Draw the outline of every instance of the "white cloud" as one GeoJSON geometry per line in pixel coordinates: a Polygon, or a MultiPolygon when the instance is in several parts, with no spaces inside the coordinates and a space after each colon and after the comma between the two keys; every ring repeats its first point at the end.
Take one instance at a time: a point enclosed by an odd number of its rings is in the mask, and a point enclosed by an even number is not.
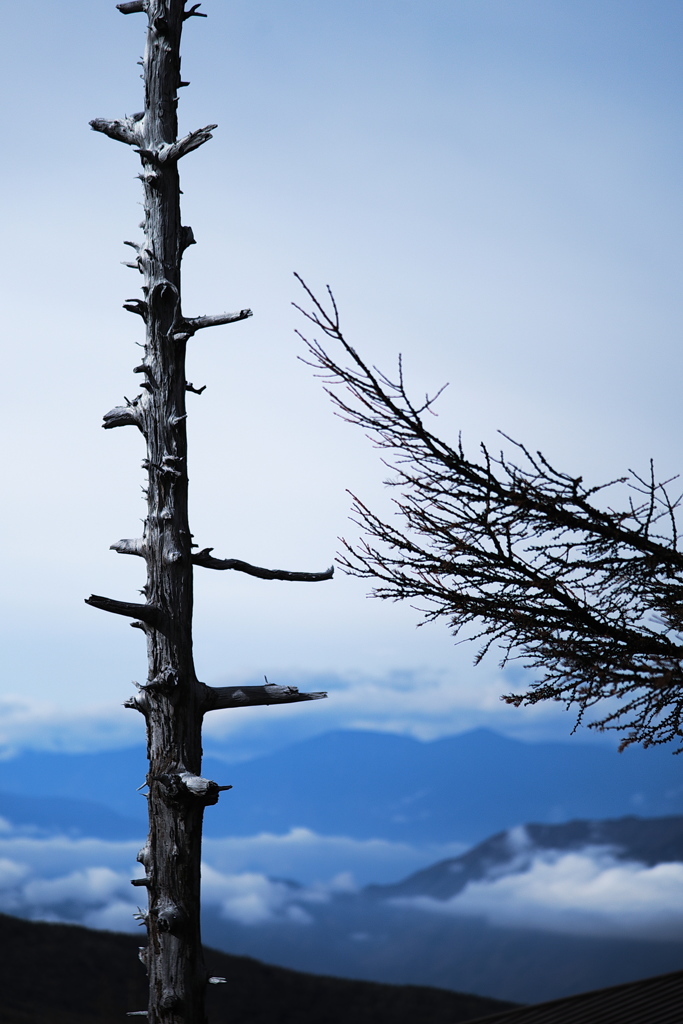
{"type": "Polygon", "coordinates": [[[202,892],[205,906],[218,905],[222,917],[248,925],[256,925],[280,918],[301,923],[308,923],[311,919],[301,907],[292,906],[294,899],[305,898],[305,892],[285,883],[271,880],[260,874],[246,873],[233,875],[223,874],[204,864],[202,871],[202,892]]]}
{"type": "Polygon", "coordinates": [[[26,865],[17,863],[14,861],[2,858],[0,861],[0,889],[5,889],[15,885],[25,877],[29,870],[26,865]]]}
{"type": "Polygon", "coordinates": [[[130,878],[123,879],[121,873],[117,873],[107,867],[97,866],[73,872],[68,875],[50,879],[38,878],[27,883],[23,888],[23,896],[30,905],[51,906],[67,902],[87,904],[107,902],[120,890],[123,884],[130,885],[130,878]]]}
{"type": "Polygon", "coordinates": [[[43,838],[1,835],[0,840],[0,858],[7,858],[24,866],[34,876],[47,879],[68,875],[75,871],[104,866],[115,871],[137,871],[139,867],[135,860],[140,846],[139,841],[113,842],[97,839],[74,839],[63,836],[43,838]]]}
{"type": "MultiPolygon", "coordinates": [[[[139,870],[114,870],[105,866],[97,865],[51,877],[41,877],[26,864],[0,859],[0,910],[38,920],[79,923],[92,928],[134,932],[138,926],[134,916],[138,908],[130,887],[131,874],[139,874],[139,870]]],[[[329,887],[319,885],[309,888],[274,880],[255,872],[227,873],[204,864],[202,868],[202,897],[204,909],[215,909],[223,918],[247,925],[257,925],[276,920],[307,925],[312,919],[302,904],[328,901],[331,892],[350,888],[353,882],[347,877],[336,878],[329,887]]]]}
{"type": "Polygon", "coordinates": [[[654,939],[683,939],[683,863],[667,863],[649,867],[638,863],[619,861],[605,848],[567,853],[553,851],[534,856],[525,870],[514,869],[501,876],[470,883],[462,892],[445,902],[426,897],[408,898],[397,902],[434,913],[482,917],[494,926],[538,929],[562,933],[582,935],[640,937],[654,939]]]}

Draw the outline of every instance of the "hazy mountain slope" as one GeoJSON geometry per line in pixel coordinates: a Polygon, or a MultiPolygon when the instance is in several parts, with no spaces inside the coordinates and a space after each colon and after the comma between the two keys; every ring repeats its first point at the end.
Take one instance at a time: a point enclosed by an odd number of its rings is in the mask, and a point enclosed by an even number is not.
{"type": "Polygon", "coordinates": [[[526,821],[560,821],[575,817],[603,818],[632,813],[659,815],[683,812],[683,782],[676,759],[663,750],[629,750],[621,755],[608,748],[570,743],[525,744],[482,729],[428,743],[392,735],[364,732],[335,732],[311,739],[271,756],[231,767],[228,780],[235,785],[234,800],[217,811],[244,833],[266,829],[279,832],[291,824],[306,825],[319,832],[412,841],[477,841],[499,830],[526,821]]]}
{"type": "Polygon", "coordinates": [[[54,796],[27,796],[0,792],[0,818],[11,824],[16,832],[32,835],[62,835],[91,837],[114,840],[141,838],[145,832],[144,822],[117,813],[107,806],[91,801],[54,796]]]}
{"type": "MultiPolygon", "coordinates": [[[[138,937],[90,931],[77,927],[27,922],[0,915],[0,1022],[10,1024],[120,1024],[128,1011],[146,1008],[146,977],[137,957],[138,937]]],[[[505,1008],[500,1002],[455,993],[403,986],[397,988],[305,975],[207,950],[207,965],[212,975],[226,977],[228,984],[208,987],[209,1024],[346,1024],[415,1024],[456,1024],[505,1008]]]]}
{"type": "Polygon", "coordinates": [[[498,928],[476,918],[438,916],[382,902],[369,906],[365,900],[349,897],[313,911],[314,922],[309,925],[279,922],[245,926],[213,915],[205,918],[203,937],[213,946],[239,954],[253,956],[294,969],[390,983],[409,983],[461,990],[466,988],[481,995],[527,1003],[546,1000],[679,969],[683,961],[683,943],[555,934],[537,929],[498,928]]]}
{"type": "MultiPolygon", "coordinates": [[[[624,906],[600,905],[600,892],[619,884],[614,865],[623,864],[630,898],[648,898],[639,886],[652,884],[646,872],[633,875],[635,863],[648,867],[675,862],[679,894],[683,846],[683,817],[660,819],[625,819],[614,821],[576,821],[559,825],[529,825],[496,835],[461,856],[442,861],[393,885],[369,886],[357,893],[340,894],[316,903],[303,889],[299,900],[294,888],[290,905],[299,911],[248,924],[219,913],[214,906],[206,915],[205,938],[213,945],[299,969],[388,982],[401,981],[461,989],[523,1002],[536,1002],[679,969],[683,961],[683,912],[679,913],[678,925],[658,931],[656,926],[631,921],[624,906]],[[546,886],[546,898],[561,903],[545,915],[546,928],[524,910],[500,924],[486,919],[487,902],[461,910],[446,902],[465,892],[469,883],[494,883],[509,876],[531,877],[539,853],[556,862],[565,854],[583,854],[584,864],[578,875],[555,875],[546,886]],[[588,913],[577,921],[564,919],[575,901],[571,884],[583,885],[581,870],[590,867],[594,856],[599,870],[587,881],[595,895],[590,895],[588,913]]],[[[521,900],[530,895],[521,888],[521,900]]]]}
{"type": "Polygon", "coordinates": [[[125,749],[73,754],[59,752],[25,751],[12,758],[0,761],[0,791],[27,796],[51,796],[92,801],[105,805],[120,814],[144,821],[146,814],[146,800],[136,790],[144,783],[147,763],[144,746],[125,749]]]}
{"type": "MultiPolygon", "coordinates": [[[[482,729],[428,743],[390,734],[356,731],[331,732],[296,744],[268,756],[233,765],[206,757],[203,772],[221,783],[235,786],[206,817],[206,835],[247,835],[267,831],[282,833],[301,825],[323,834],[413,842],[478,841],[497,831],[525,821],[554,822],[577,818],[604,818],[636,813],[651,816],[683,813],[683,785],[679,761],[664,749],[630,749],[621,755],[606,747],[578,743],[522,743],[482,729]]],[[[35,796],[51,795],[97,801],[126,816],[145,821],[145,800],[134,791],[143,782],[146,764],[142,748],[75,755],[33,752],[0,763],[0,791],[35,796]]]]}

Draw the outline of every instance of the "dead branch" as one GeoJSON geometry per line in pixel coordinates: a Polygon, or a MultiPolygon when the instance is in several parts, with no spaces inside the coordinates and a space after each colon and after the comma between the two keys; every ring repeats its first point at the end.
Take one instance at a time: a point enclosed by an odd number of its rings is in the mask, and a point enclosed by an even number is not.
{"type": "Polygon", "coordinates": [[[266,681],[265,685],[244,686],[210,687],[205,688],[203,707],[205,712],[221,709],[278,704],[287,704],[327,698],[327,692],[300,693],[297,687],[271,684],[266,681]]]}
{"type": "Polygon", "coordinates": [[[406,390],[401,362],[395,380],[367,364],[345,339],[332,293],[325,307],[299,278],[311,303],[302,313],[342,354],[334,357],[318,340],[307,341],[310,364],[319,372],[338,416],[362,428],[386,454],[397,517],[396,523],[385,521],[354,496],[353,518],[366,535],[358,544],[345,543],[339,562],[346,572],[374,581],[373,597],[418,601],[427,622],[443,618],[456,638],[479,641],[478,662],[493,646],[502,652],[502,664],[517,658],[537,677],[526,689],[503,698],[518,707],[550,699],[576,709],[579,723],[589,710],[596,709],[591,728],[621,730],[624,745],[665,743],[683,736],[683,554],[677,549],[679,497],[670,495],[671,481],[657,482],[653,470],[645,480],[633,473],[598,487],[556,469],[544,456],[506,438],[515,455],[494,454],[481,444],[478,459],[468,458],[460,441],[455,447],[433,433],[424,420],[441,392],[416,405],[406,390]],[[618,490],[623,503],[617,509],[612,494],[618,490]]]}
{"type": "Polygon", "coordinates": [[[100,118],[94,119],[89,122],[91,128],[95,131],[102,133],[115,140],[133,146],[139,145],[142,139],[140,123],[145,114],[137,113],[131,116],[120,119],[109,120],[100,118]]]}
{"type": "Polygon", "coordinates": [[[194,565],[217,570],[233,570],[266,580],[278,580],[295,582],[317,582],[332,579],[334,572],[333,566],[322,572],[315,573],[307,572],[296,572],[281,570],[271,570],[253,565],[238,559],[219,559],[210,555],[214,548],[206,548],[192,555],[192,561],[194,565]]]}

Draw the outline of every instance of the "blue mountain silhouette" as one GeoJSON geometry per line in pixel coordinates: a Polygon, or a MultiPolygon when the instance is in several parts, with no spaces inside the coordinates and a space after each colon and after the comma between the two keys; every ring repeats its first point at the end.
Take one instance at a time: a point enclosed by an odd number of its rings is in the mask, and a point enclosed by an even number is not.
{"type": "MultiPolygon", "coordinates": [[[[322,834],[411,842],[477,842],[501,830],[524,822],[555,823],[577,818],[601,819],[636,814],[649,817],[683,814],[683,784],[679,761],[666,748],[630,749],[621,754],[606,746],[567,742],[530,743],[511,739],[484,728],[426,743],[393,734],[356,730],[335,731],[299,742],[271,754],[233,765],[211,755],[204,760],[204,775],[235,788],[206,813],[206,835],[251,835],[266,831],[282,833],[298,825],[322,834]]],[[[83,754],[26,752],[0,763],[0,792],[37,798],[47,797],[90,802],[100,804],[124,818],[139,822],[143,835],[147,803],[136,789],[144,782],[146,765],[143,747],[83,754]]],[[[46,822],[35,804],[36,826],[46,822]]],[[[0,806],[0,814],[12,820],[12,814],[0,806]]],[[[81,829],[78,820],[71,818],[71,826],[81,829]]]]}

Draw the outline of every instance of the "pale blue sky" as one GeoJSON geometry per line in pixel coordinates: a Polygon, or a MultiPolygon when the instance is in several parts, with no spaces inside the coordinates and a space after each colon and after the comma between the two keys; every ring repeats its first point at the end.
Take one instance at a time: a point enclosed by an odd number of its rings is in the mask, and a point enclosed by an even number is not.
{"type": "MultiPolygon", "coordinates": [[[[644,467],[652,454],[665,476],[680,469],[681,5],[675,2],[616,0],[205,0],[208,18],[187,24],[181,121],[188,128],[218,121],[215,140],[183,163],[184,216],[199,240],[185,260],[185,307],[189,314],[252,306],[254,319],[193,341],[188,377],[208,390],[190,406],[192,523],[197,540],[223,554],[293,569],[329,565],[341,533],[353,538],[346,487],[382,507],[381,465],[367,442],[334,419],[317,383],[297,359],[294,269],[315,287],[334,286],[351,341],[389,370],[400,350],[416,393],[451,381],[441,404],[441,429],[473,446],[503,429],[567,468],[597,479],[644,467]]],[[[2,168],[5,462],[1,695],[19,699],[5,716],[6,739],[47,735],[51,704],[63,706],[65,736],[89,730],[119,705],[145,670],[141,639],[122,622],[82,605],[89,591],[132,598],[143,568],[108,551],[109,543],[139,531],[142,447],[131,431],[101,432],[101,414],[133,391],[139,323],[120,308],[139,286],[120,241],[136,237],[139,195],[134,154],[87,129],[88,119],[139,110],[143,19],[118,15],[112,2],[3,1],[2,75],[5,152],[2,168]]],[[[225,729],[311,729],[356,723],[432,734],[485,723],[510,730],[566,734],[569,725],[554,714],[526,718],[497,704],[501,684],[494,660],[474,672],[468,650],[454,650],[444,628],[416,630],[413,610],[366,601],[364,583],[341,578],[312,588],[197,572],[197,664],[204,680],[334,674],[344,681],[328,703],[270,714],[269,726],[234,717],[225,729]]]]}

